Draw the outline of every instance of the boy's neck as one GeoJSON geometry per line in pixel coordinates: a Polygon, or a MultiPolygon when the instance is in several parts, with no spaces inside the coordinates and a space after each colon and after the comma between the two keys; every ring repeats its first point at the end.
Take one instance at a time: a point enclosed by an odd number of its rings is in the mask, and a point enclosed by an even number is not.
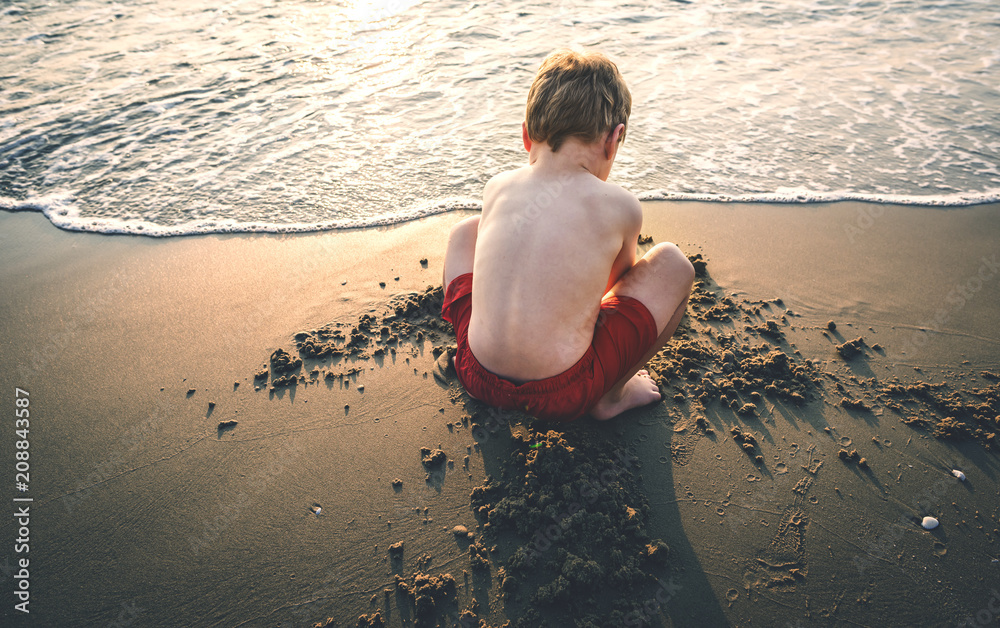
{"type": "Polygon", "coordinates": [[[562,172],[575,173],[585,170],[603,181],[607,180],[614,161],[616,150],[608,157],[604,142],[585,143],[575,137],[565,138],[557,152],[553,152],[547,142],[533,143],[529,151],[529,166],[536,169],[558,173],[562,172]]]}

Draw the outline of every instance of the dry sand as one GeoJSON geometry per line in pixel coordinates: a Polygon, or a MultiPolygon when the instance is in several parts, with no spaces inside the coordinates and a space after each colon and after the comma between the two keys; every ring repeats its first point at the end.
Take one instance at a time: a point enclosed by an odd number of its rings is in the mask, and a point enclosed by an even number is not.
{"type": "MultiPolygon", "coordinates": [[[[0,559],[8,602],[0,613],[10,625],[280,626],[344,625],[418,625],[433,612],[450,626],[465,609],[490,625],[574,625],[791,625],[992,625],[1000,615],[997,426],[1000,341],[1000,216],[997,205],[951,210],[850,203],[802,206],[647,203],[644,233],[708,262],[680,337],[652,364],[666,400],[602,426],[586,420],[563,431],[471,403],[442,368],[451,337],[433,314],[447,228],[464,215],[451,214],[387,229],[288,236],[208,236],[161,240],[60,232],[35,214],[1,214],[0,354],[4,395],[13,407],[15,386],[31,392],[30,464],[31,530],[29,618],[13,610],[13,549],[0,559]],[[305,364],[281,369],[279,348],[305,364]],[[927,532],[916,521],[929,514],[941,522],[927,532]]],[[[14,461],[14,424],[7,420],[0,434],[5,459],[14,461]]],[[[10,549],[19,529],[9,517],[0,528],[10,549]]]]}

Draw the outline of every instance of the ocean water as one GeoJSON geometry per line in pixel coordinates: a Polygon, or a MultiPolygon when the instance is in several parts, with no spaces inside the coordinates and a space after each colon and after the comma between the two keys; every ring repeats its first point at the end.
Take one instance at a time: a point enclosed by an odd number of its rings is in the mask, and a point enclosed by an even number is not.
{"type": "Polygon", "coordinates": [[[848,0],[549,2],[506,0],[484,3],[377,0],[345,2],[238,0],[219,4],[158,0],[123,3],[86,0],[72,3],[23,2],[0,9],[0,209],[41,211],[59,227],[88,231],[166,235],[234,231],[301,231],[387,224],[450,209],[478,207],[482,186],[492,175],[526,163],[519,132],[527,89],[541,59],[559,45],[603,51],[615,60],[634,94],[633,115],[611,179],[643,197],[808,202],[853,198],[884,202],[963,205],[1000,200],[1000,6],[991,0],[848,0]]]}

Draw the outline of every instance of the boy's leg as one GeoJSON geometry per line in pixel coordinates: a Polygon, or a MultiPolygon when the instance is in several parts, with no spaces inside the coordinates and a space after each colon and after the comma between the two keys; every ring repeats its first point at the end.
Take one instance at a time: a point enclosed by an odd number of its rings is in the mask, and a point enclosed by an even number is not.
{"type": "Polygon", "coordinates": [[[656,324],[658,336],[652,347],[595,406],[591,411],[591,415],[598,420],[606,420],[628,409],[660,400],[660,394],[656,384],[642,368],[669,340],[677,328],[684,314],[694,279],[694,269],[686,257],[674,244],[664,243],[653,247],[610,289],[609,294],[620,297],[630,297],[638,300],[648,309],[656,324]]]}
{"type": "Polygon", "coordinates": [[[443,276],[443,286],[445,290],[456,277],[473,271],[474,255],[478,232],[480,216],[475,216],[461,221],[453,226],[450,232],[447,245],[443,276]]]}

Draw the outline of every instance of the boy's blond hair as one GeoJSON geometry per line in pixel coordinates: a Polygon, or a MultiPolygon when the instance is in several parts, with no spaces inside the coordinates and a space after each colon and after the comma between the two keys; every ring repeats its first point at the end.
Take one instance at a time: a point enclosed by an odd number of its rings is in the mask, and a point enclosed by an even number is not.
{"type": "MultiPolygon", "coordinates": [[[[543,62],[529,91],[525,118],[528,135],[532,142],[547,142],[555,153],[567,137],[576,137],[587,143],[597,142],[620,123],[627,125],[631,107],[631,95],[615,64],[601,53],[583,53],[562,49],[551,53],[543,62]]],[[[624,129],[618,141],[626,137],[624,129]]]]}

